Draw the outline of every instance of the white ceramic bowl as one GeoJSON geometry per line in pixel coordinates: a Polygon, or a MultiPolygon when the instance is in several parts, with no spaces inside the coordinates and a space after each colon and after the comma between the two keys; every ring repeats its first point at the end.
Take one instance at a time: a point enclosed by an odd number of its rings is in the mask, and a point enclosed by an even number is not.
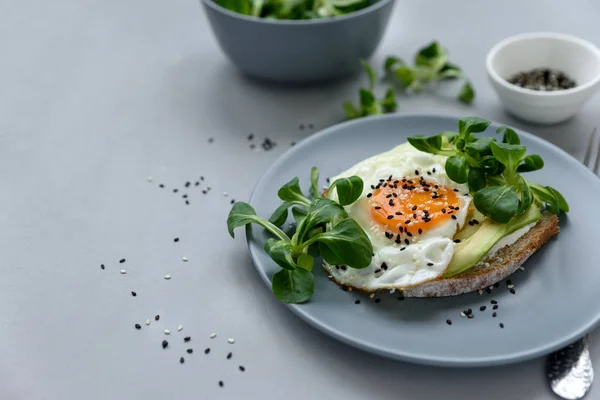
{"type": "Polygon", "coordinates": [[[492,84],[507,110],[519,118],[535,123],[550,124],[561,122],[575,115],[584,103],[588,101],[597,90],[600,83],[600,50],[588,41],[572,36],[554,33],[528,33],[507,38],[493,47],[488,54],[486,62],[487,71],[492,84]],[[541,67],[545,67],[562,71],[575,81],[577,86],[571,89],[547,92],[527,89],[512,84],[506,81],[516,73],[528,71],[541,67]]]}

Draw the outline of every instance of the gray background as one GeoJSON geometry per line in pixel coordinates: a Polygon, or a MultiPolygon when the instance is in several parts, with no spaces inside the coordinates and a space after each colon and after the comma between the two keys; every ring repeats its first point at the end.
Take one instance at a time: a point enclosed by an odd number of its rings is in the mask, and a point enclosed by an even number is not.
{"type": "MultiPolygon", "coordinates": [[[[238,199],[247,199],[261,174],[289,144],[310,134],[298,125],[313,123],[316,130],[340,121],[342,100],[354,98],[359,80],[317,87],[287,88],[257,83],[238,74],[220,53],[198,4],[192,0],[153,1],[41,0],[0,1],[0,228],[2,277],[0,285],[0,398],[5,399],[100,399],[339,398],[430,399],[434,398],[551,399],[545,384],[542,359],[505,367],[477,369],[443,369],[405,364],[376,357],[335,342],[302,323],[273,298],[252,268],[244,239],[230,240],[224,223],[230,204],[223,191],[238,199]],[[212,191],[203,197],[199,188],[189,188],[189,207],[182,200],[182,184],[203,174],[212,191]],[[247,133],[254,132],[258,141],[267,136],[279,143],[272,152],[254,152],[248,148],[247,133]],[[162,328],[171,328],[170,349],[161,350],[162,328]],[[160,312],[161,320],[146,327],[142,321],[160,312]],[[184,334],[193,336],[190,346],[182,344],[184,334]],[[135,322],[143,323],[141,332],[132,328],[135,322]],[[239,363],[248,367],[244,374],[237,370],[239,363]],[[179,365],[179,356],[186,355],[186,365],[179,365]],[[194,347],[194,355],[185,354],[186,347],[194,347]],[[226,337],[235,337],[236,344],[227,344],[226,337]],[[234,351],[232,360],[224,359],[228,351],[234,351]],[[201,351],[210,345],[209,356],[201,351]]],[[[438,38],[449,49],[452,61],[463,66],[478,92],[475,106],[462,106],[452,99],[428,94],[400,101],[400,111],[484,116],[539,134],[582,159],[590,132],[597,121],[598,96],[573,120],[547,129],[516,122],[503,112],[485,77],[484,56],[492,44],[509,35],[526,31],[547,30],[571,33],[600,44],[596,18],[600,7],[596,1],[556,2],[399,1],[375,61],[378,65],[389,52],[408,57],[429,40],[438,38]]],[[[600,366],[600,340],[593,340],[594,362],[600,366]]],[[[600,388],[593,388],[589,398],[600,398],[600,388]]]]}

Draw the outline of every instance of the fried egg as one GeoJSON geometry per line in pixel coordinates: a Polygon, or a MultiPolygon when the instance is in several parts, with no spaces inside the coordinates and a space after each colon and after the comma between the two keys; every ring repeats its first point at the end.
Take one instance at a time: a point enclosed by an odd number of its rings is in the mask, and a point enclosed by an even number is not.
{"type": "MultiPolygon", "coordinates": [[[[367,291],[383,289],[400,289],[421,284],[441,276],[447,268],[453,256],[455,247],[454,235],[464,226],[471,201],[467,186],[453,182],[445,173],[446,157],[420,152],[407,143],[360,162],[338,176],[331,178],[331,182],[343,177],[358,176],[364,181],[363,192],[358,200],[345,208],[348,213],[365,231],[373,246],[373,255],[370,266],[361,270],[338,265],[324,265],[325,269],[337,283],[367,291]]],[[[338,200],[335,186],[327,196],[333,200],[338,200]]]]}

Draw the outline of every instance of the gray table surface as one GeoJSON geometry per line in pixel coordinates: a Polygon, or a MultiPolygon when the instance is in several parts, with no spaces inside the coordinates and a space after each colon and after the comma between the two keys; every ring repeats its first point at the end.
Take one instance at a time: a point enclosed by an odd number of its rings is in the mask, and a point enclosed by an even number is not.
{"type": "MultiPolygon", "coordinates": [[[[312,133],[298,128],[300,124],[314,124],[314,131],[340,121],[342,101],[354,97],[361,78],[320,87],[294,89],[262,84],[241,76],[224,58],[196,1],[100,0],[0,1],[0,239],[3,244],[0,254],[0,399],[311,399],[463,399],[483,396],[487,399],[551,399],[544,377],[542,359],[504,367],[473,369],[444,369],[405,364],[373,356],[338,343],[302,323],[273,298],[253,270],[242,234],[235,242],[227,235],[225,221],[231,197],[247,199],[260,175],[290,144],[312,133]],[[272,152],[253,152],[245,136],[254,131],[258,142],[267,136],[279,143],[272,152]],[[183,182],[202,176],[206,177],[201,186],[213,188],[206,196],[196,186],[184,191],[183,182]],[[162,351],[163,328],[171,328],[170,347],[162,351]],[[147,327],[143,321],[159,312],[161,319],[147,327]],[[182,342],[185,335],[193,336],[188,346],[182,342]],[[189,207],[180,197],[189,192],[189,207]],[[137,321],[143,325],[140,332],[132,327],[137,321]],[[187,356],[185,366],[178,363],[181,355],[187,356]],[[196,350],[192,356],[184,352],[189,346],[196,350]]],[[[598,120],[599,95],[573,120],[555,127],[527,126],[505,114],[486,79],[483,60],[488,49],[500,39],[519,32],[545,30],[575,34],[600,44],[597,20],[600,4],[595,0],[573,2],[512,0],[499,2],[402,0],[396,5],[392,21],[375,59],[378,64],[389,52],[409,57],[417,47],[436,37],[450,50],[451,59],[464,68],[479,92],[474,107],[466,107],[450,99],[426,94],[401,101],[400,111],[482,116],[514,125],[542,136],[581,159],[591,130],[598,120]]],[[[594,363],[600,366],[600,340],[592,341],[594,363]]],[[[600,398],[600,387],[594,387],[589,398],[600,398]]]]}

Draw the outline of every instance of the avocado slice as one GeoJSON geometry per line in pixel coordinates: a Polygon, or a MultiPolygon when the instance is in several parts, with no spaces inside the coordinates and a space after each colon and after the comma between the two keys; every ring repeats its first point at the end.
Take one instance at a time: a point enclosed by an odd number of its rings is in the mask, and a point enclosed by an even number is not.
{"type": "Polygon", "coordinates": [[[482,259],[499,240],[517,230],[540,219],[541,215],[540,209],[536,205],[532,205],[526,212],[521,215],[514,217],[506,224],[499,223],[487,218],[481,223],[478,230],[472,235],[465,240],[456,245],[454,255],[443,277],[450,277],[460,273],[472,267],[482,259]]]}

